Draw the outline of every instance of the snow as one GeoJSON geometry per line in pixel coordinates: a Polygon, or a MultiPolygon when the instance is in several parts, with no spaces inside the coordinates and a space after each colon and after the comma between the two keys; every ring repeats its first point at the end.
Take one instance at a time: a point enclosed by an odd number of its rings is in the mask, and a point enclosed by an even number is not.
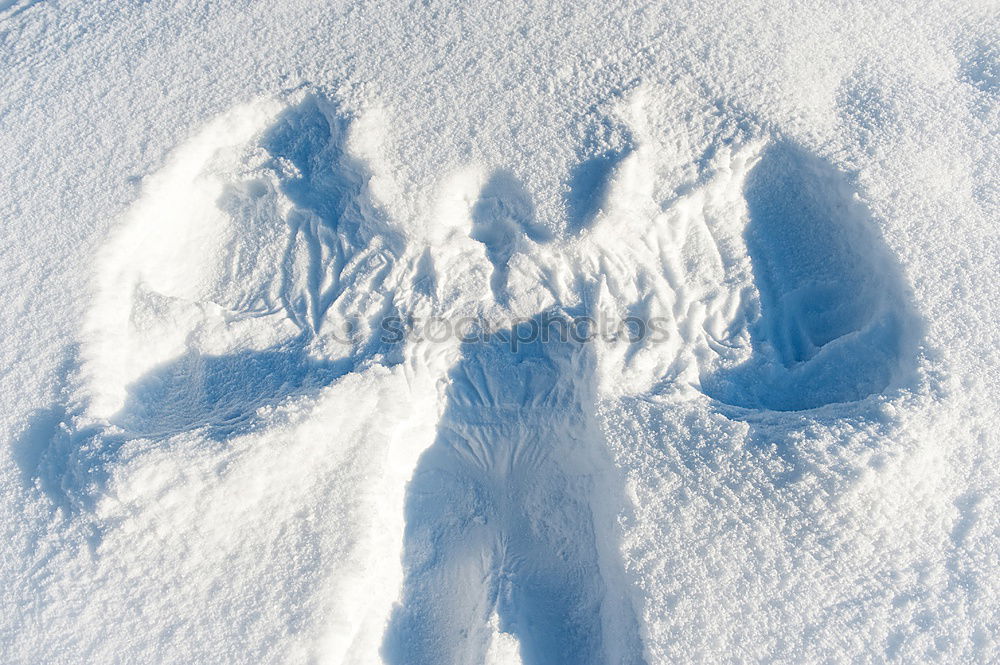
{"type": "Polygon", "coordinates": [[[995,662],[998,658],[1000,311],[997,298],[1000,131],[1000,5],[990,0],[942,2],[423,3],[72,2],[0,2],[0,172],[2,328],[0,496],[2,523],[0,661],[14,663],[172,662],[642,664],[681,662],[995,662]]]}

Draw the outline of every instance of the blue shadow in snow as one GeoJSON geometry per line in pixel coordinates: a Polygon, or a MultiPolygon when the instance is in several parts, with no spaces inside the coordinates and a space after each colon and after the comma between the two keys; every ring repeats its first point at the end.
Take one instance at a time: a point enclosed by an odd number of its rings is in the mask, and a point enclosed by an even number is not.
{"type": "Polygon", "coordinates": [[[529,194],[513,175],[505,171],[498,171],[492,175],[483,188],[472,210],[472,226],[471,237],[485,246],[488,259],[493,266],[490,284],[495,300],[502,305],[508,303],[509,262],[516,252],[523,236],[539,244],[552,240],[551,233],[535,221],[535,213],[529,194]]]}
{"type": "Polygon", "coordinates": [[[1000,44],[987,42],[977,46],[973,54],[961,63],[962,73],[968,82],[982,92],[995,96],[1000,96],[1000,44]]]}
{"type": "Polygon", "coordinates": [[[269,164],[277,176],[279,189],[293,205],[287,219],[290,236],[282,270],[284,281],[282,297],[288,315],[304,329],[318,330],[328,309],[353,285],[357,271],[386,273],[403,250],[403,239],[373,202],[367,190],[371,175],[368,166],[346,152],[349,120],[330,103],[316,96],[309,96],[298,105],[283,112],[262,139],[261,144],[271,156],[269,164]],[[295,261],[299,254],[308,255],[308,268],[303,276],[295,261]]]}
{"type": "Polygon", "coordinates": [[[113,418],[113,422],[128,432],[130,436],[153,437],[167,436],[186,431],[201,430],[211,439],[220,441],[253,428],[258,421],[257,411],[263,407],[275,406],[289,397],[316,392],[354,369],[355,360],[351,358],[334,361],[317,361],[308,357],[300,345],[284,348],[256,351],[242,351],[229,355],[212,356],[190,352],[148,373],[128,388],[128,399],[122,411],[113,418]]]}
{"type": "Polygon", "coordinates": [[[751,218],[744,233],[760,298],[760,316],[750,330],[755,354],[742,366],[702,379],[705,392],[719,401],[736,406],[784,411],[809,409],[833,403],[851,402],[898,387],[915,376],[917,342],[922,336],[922,324],[914,312],[900,266],[882,242],[870,212],[857,200],[843,175],[826,162],[788,141],[770,146],[748,176],[744,192],[751,218]]]}
{"type": "MultiPolygon", "coordinates": [[[[578,471],[587,443],[600,436],[592,422],[593,360],[586,344],[538,337],[514,347],[510,336],[531,337],[531,330],[515,329],[463,346],[462,359],[450,374],[451,383],[437,441],[422,456],[407,491],[404,563],[406,574],[402,599],[391,620],[383,647],[383,656],[390,665],[455,664],[481,662],[490,636],[487,621],[494,610],[500,616],[501,630],[517,635],[524,665],[584,665],[608,662],[601,608],[609,593],[599,564],[588,480],[578,471]]],[[[621,630],[630,653],[621,663],[642,663],[641,646],[633,616],[621,630]]],[[[544,315],[525,325],[546,326],[544,315]]],[[[597,501],[613,501],[615,497],[597,497],[597,501]]]]}
{"type": "Polygon", "coordinates": [[[251,431],[266,421],[259,409],[276,406],[292,396],[313,394],[356,368],[357,358],[319,362],[308,357],[300,342],[280,348],[215,356],[191,352],[153,369],[127,388],[127,398],[124,407],[110,419],[111,428],[95,425],[80,428],[75,425],[71,413],[59,403],[35,413],[21,436],[15,442],[15,457],[27,486],[34,483],[58,505],[70,511],[91,508],[93,499],[109,477],[123,444],[139,438],[158,440],[188,432],[197,432],[210,441],[220,442],[251,431]]]}
{"type": "Polygon", "coordinates": [[[566,205],[569,233],[578,233],[591,225],[604,204],[608,194],[611,180],[619,164],[628,154],[628,150],[609,152],[582,161],[571,170],[566,197],[566,205]]]}

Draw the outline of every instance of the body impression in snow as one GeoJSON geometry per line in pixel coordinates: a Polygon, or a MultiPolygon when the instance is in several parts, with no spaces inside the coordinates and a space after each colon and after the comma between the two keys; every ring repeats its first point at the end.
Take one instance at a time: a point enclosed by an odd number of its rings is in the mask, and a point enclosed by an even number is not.
{"type": "MultiPolygon", "coordinates": [[[[115,528],[115,516],[153,510],[159,496],[142,483],[199,462],[207,477],[286,449],[302,462],[269,478],[264,496],[293,501],[300,489],[333,482],[345,505],[327,505],[339,549],[315,591],[294,583],[295,565],[283,571],[290,594],[321,594],[315,619],[316,653],[332,661],[475,664],[495,653],[499,631],[526,665],[644,663],[642,605],[621,561],[617,521],[629,502],[595,416],[600,401],[626,395],[666,401],[700,399],[717,408],[781,413],[847,403],[905,388],[917,344],[906,286],[864,206],[836,169],[789,140],[755,137],[723,144],[701,161],[695,183],[663,191],[670,167],[655,135],[636,127],[634,147],[576,182],[568,231],[557,234],[536,222],[530,194],[509,171],[472,168],[446,183],[437,209],[425,219],[393,218],[391,170],[382,163],[377,117],[349,117],[320,95],[304,95],[290,104],[268,101],[235,110],[211,124],[144,183],[143,194],[105,250],[59,423],[31,428],[32,446],[45,448],[26,471],[72,511],[91,516],[98,530],[115,528]],[[660,322],[662,334],[543,338],[523,332],[544,311],[555,322],[613,316],[660,322]],[[384,336],[386,320],[488,318],[500,312],[523,322],[474,337],[384,336]]],[[[288,527],[261,523],[261,534],[288,527]]]]}

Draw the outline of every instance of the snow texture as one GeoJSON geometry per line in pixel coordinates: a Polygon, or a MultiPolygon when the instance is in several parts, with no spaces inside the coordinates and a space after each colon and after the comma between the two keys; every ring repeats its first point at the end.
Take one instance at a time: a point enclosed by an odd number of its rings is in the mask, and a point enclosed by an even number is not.
{"type": "Polygon", "coordinates": [[[1000,660],[1000,433],[1000,321],[996,221],[1000,212],[1000,6],[993,2],[482,3],[74,2],[0,1],[2,280],[0,523],[0,663],[311,663],[413,665],[656,665],[668,663],[990,663],[1000,660]]]}

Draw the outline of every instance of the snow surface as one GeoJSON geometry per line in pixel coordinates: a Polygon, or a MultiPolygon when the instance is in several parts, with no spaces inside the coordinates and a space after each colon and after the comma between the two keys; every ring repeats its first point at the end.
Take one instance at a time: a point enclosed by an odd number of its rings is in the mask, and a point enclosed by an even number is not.
{"type": "Polygon", "coordinates": [[[322,663],[451,664],[1000,662],[1000,427],[1000,242],[1000,4],[993,2],[828,2],[554,3],[76,2],[0,1],[0,173],[2,312],[0,503],[0,663],[322,663]],[[582,319],[657,322],[656,335],[537,340],[531,333],[582,319]],[[489,322],[476,340],[414,327],[386,337],[385,321],[489,322]]]}

